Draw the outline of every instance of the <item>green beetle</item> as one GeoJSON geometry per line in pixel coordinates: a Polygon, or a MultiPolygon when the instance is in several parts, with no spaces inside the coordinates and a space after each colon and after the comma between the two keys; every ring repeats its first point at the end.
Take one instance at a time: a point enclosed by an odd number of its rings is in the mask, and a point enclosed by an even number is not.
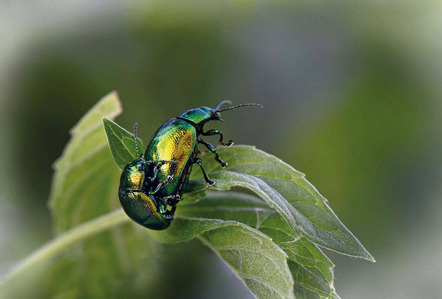
{"type": "Polygon", "coordinates": [[[223,101],[214,109],[205,106],[185,111],[180,115],[165,122],[154,134],[147,147],[144,156],[135,160],[126,166],[121,176],[119,192],[120,201],[126,213],[136,222],[148,228],[158,230],[166,229],[171,224],[176,207],[186,187],[193,164],[199,164],[207,184],[214,185],[203,168],[199,154],[198,145],[203,144],[210,151],[215,154],[215,159],[225,168],[228,164],[220,159],[215,147],[201,138],[201,136],[219,135],[219,144],[227,147],[233,145],[233,140],[223,143],[223,133],[219,130],[215,129],[204,132],[203,128],[206,122],[211,120],[222,121],[220,112],[243,107],[263,107],[262,105],[253,103],[241,104],[223,109],[219,108],[230,101],[223,101]]]}
{"type": "MultiPolygon", "coordinates": [[[[128,216],[136,222],[144,226],[152,229],[161,230],[168,227],[173,218],[173,212],[167,210],[167,204],[156,199],[155,194],[160,190],[163,185],[167,184],[171,177],[167,177],[163,182],[159,183],[155,189],[146,192],[146,185],[151,185],[156,179],[158,172],[158,168],[162,165],[168,163],[177,163],[177,161],[147,161],[142,157],[133,161],[126,166],[123,171],[120,179],[119,196],[121,205],[128,216]],[[154,175],[149,176],[150,172],[154,175]]],[[[134,134],[136,139],[136,126],[135,124],[134,134]]],[[[138,146],[136,146],[137,150],[138,157],[138,146]]]]}

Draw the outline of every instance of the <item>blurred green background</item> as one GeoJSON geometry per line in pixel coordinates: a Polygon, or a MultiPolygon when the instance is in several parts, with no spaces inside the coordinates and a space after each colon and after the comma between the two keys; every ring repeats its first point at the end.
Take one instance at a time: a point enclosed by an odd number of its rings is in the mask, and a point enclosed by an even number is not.
{"type": "MultiPolygon", "coordinates": [[[[53,170],[50,166],[60,155],[70,137],[68,131],[93,104],[110,91],[117,90],[123,103],[124,113],[116,121],[130,130],[138,121],[140,137],[147,141],[162,122],[190,108],[206,105],[213,107],[226,98],[234,103],[255,102],[265,105],[265,110],[239,110],[222,115],[226,122],[213,124],[238,144],[252,144],[279,157],[307,175],[309,179],[329,201],[333,210],[377,260],[375,264],[329,253],[336,266],[336,290],[344,298],[434,298],[442,293],[442,233],[442,186],[442,133],[442,4],[436,1],[372,4],[318,1],[296,3],[281,1],[159,1],[123,3],[116,1],[3,1],[0,5],[0,217],[0,274],[4,274],[10,266],[52,237],[51,218],[47,204],[53,170]]],[[[165,249],[170,257],[166,261],[174,286],[168,295],[179,297],[244,297],[248,293],[212,252],[196,242],[165,249]]]]}

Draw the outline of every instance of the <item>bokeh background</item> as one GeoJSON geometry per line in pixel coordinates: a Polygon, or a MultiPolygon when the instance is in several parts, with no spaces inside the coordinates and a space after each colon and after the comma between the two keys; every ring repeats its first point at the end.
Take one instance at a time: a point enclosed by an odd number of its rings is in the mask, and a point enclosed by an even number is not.
{"type": "MultiPolygon", "coordinates": [[[[442,5],[439,1],[353,3],[345,1],[288,2],[284,1],[156,1],[123,3],[119,1],[5,1],[0,2],[0,274],[52,237],[51,217],[47,204],[53,171],[51,165],[60,155],[69,138],[69,130],[90,107],[109,91],[117,90],[123,103],[124,112],[116,121],[130,130],[138,121],[140,138],[148,139],[162,122],[190,108],[206,105],[213,107],[226,98],[234,103],[255,102],[265,105],[265,110],[237,110],[222,115],[226,122],[215,125],[237,143],[252,144],[279,157],[307,175],[309,179],[329,201],[333,210],[377,260],[376,264],[327,252],[335,263],[336,290],[344,298],[437,298],[442,292],[442,187],[440,183],[442,176],[442,5]]],[[[204,246],[195,241],[167,249],[170,278],[174,283],[168,294],[177,297],[245,297],[247,292],[226,267],[204,246]]]]}

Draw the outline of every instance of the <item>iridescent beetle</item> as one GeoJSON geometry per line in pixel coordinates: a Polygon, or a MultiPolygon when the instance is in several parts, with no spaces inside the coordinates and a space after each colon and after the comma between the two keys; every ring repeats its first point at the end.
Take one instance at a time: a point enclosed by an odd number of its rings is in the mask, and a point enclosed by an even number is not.
{"type": "MultiPolygon", "coordinates": [[[[223,101],[215,109],[203,107],[188,110],[180,115],[165,122],[154,134],[145,152],[144,157],[138,158],[126,166],[121,176],[119,192],[120,201],[127,215],[136,222],[150,229],[163,230],[170,226],[176,207],[186,187],[193,164],[197,163],[201,168],[204,178],[208,185],[214,185],[203,168],[201,160],[198,156],[199,152],[198,145],[203,144],[210,151],[215,154],[215,158],[224,169],[228,164],[220,159],[215,147],[201,138],[201,136],[219,135],[219,144],[228,147],[233,145],[233,140],[223,143],[223,135],[220,130],[214,129],[204,132],[203,128],[206,122],[211,120],[222,121],[220,112],[226,111],[242,107],[263,107],[262,105],[253,103],[242,104],[221,109],[219,108],[226,103],[232,104],[228,101],[223,101]]],[[[136,125],[135,127],[135,143],[136,141],[136,125]]],[[[138,147],[136,143],[137,154],[138,156],[138,147]]]]}
{"type": "MultiPolygon", "coordinates": [[[[167,228],[173,219],[173,213],[167,210],[167,203],[156,198],[155,194],[172,178],[170,177],[157,185],[155,189],[149,188],[156,179],[158,172],[158,168],[165,163],[177,163],[177,161],[147,161],[142,157],[133,161],[126,166],[123,171],[120,179],[119,196],[121,205],[128,216],[136,222],[148,228],[159,230],[167,228]],[[154,173],[150,177],[149,173],[154,173]]],[[[136,137],[136,125],[135,127],[135,139],[136,137]]],[[[138,148],[137,155],[138,157],[138,148]]]]}

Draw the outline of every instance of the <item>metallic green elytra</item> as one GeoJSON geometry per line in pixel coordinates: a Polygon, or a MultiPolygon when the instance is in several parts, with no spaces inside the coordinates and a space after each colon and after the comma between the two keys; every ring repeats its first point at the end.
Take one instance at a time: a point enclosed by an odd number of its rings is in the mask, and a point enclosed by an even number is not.
{"type": "MultiPolygon", "coordinates": [[[[258,107],[262,109],[262,105],[253,103],[241,104],[223,109],[219,108],[230,101],[223,101],[214,109],[207,107],[201,107],[189,110],[176,117],[165,122],[154,134],[147,147],[144,156],[135,160],[126,166],[121,176],[119,192],[120,201],[127,215],[136,222],[148,228],[158,230],[166,229],[171,223],[177,204],[182,198],[193,164],[197,163],[200,167],[206,182],[210,185],[215,184],[207,175],[198,156],[199,152],[198,145],[202,144],[215,155],[215,159],[220,163],[222,167],[227,167],[227,163],[221,160],[214,146],[203,140],[202,136],[219,135],[219,145],[230,147],[234,141],[223,143],[223,135],[220,130],[214,129],[204,132],[203,128],[206,122],[211,120],[222,121],[220,112],[243,107],[258,107]]],[[[136,141],[136,125],[134,131],[136,141]]],[[[138,147],[136,143],[137,155],[138,155],[138,147]]]]}

